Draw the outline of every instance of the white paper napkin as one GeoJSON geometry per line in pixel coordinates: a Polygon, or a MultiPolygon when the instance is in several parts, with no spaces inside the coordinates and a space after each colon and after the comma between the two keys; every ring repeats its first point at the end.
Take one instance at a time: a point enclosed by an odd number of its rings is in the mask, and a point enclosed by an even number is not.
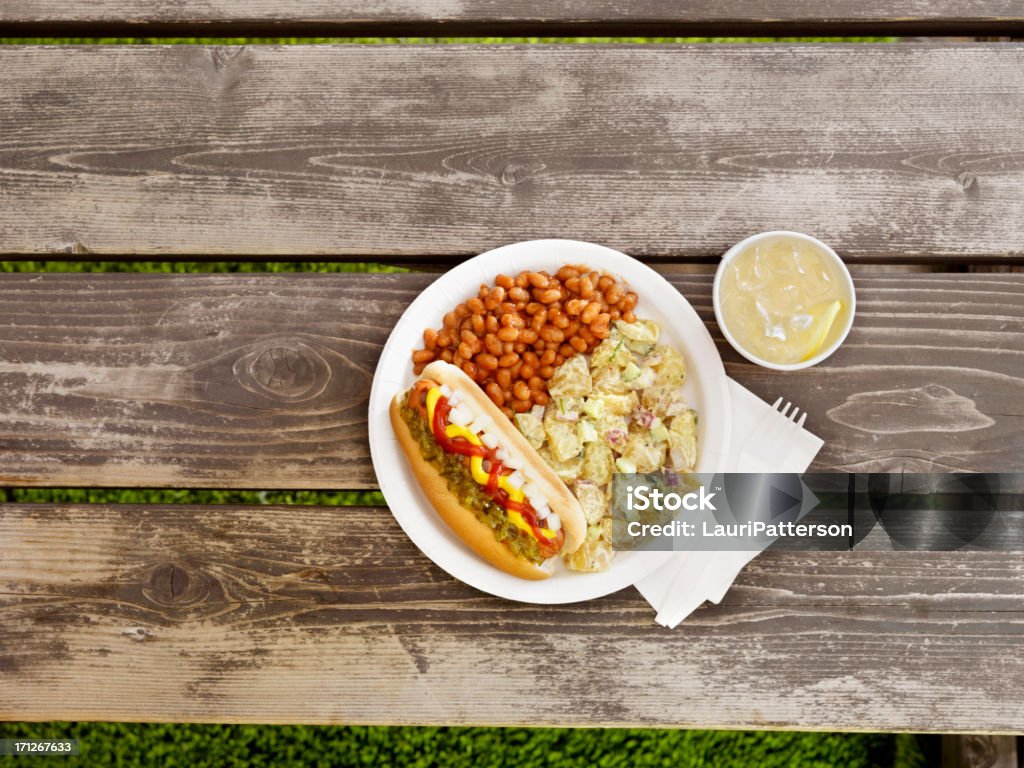
{"type": "MultiPolygon", "coordinates": [[[[730,457],[720,472],[804,472],[822,447],[823,441],[808,431],[790,422],[777,411],[741,385],[729,379],[733,429],[730,445],[730,457]],[[752,435],[766,428],[771,420],[784,420],[785,437],[778,447],[778,454],[769,462],[744,450],[752,435]]],[[[665,565],[634,584],[646,600],[658,611],[655,621],[669,628],[676,626],[707,600],[717,603],[722,599],[741,570],[760,551],[726,552],[679,552],[665,565]]]]}

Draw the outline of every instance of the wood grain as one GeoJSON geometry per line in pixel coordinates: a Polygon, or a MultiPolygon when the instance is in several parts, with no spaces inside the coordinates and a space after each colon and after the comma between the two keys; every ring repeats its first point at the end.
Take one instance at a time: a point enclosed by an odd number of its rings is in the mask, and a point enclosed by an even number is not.
{"type": "MultiPolygon", "coordinates": [[[[370,384],[380,351],[400,313],[433,278],[427,275],[290,274],[202,275],[25,273],[0,275],[0,484],[34,486],[309,488],[372,488],[376,482],[368,456],[366,416],[370,384]]],[[[709,275],[673,275],[669,278],[704,318],[722,353],[729,374],[770,402],[781,394],[809,413],[807,427],[826,441],[813,469],[825,471],[1021,471],[1024,448],[1024,274],[867,274],[857,276],[858,314],[853,331],[840,352],[814,369],[781,375],[749,364],[724,343],[712,317],[709,275]]]]}
{"type": "Polygon", "coordinates": [[[1017,738],[1012,736],[996,736],[974,734],[970,735],[942,735],[942,768],[1019,768],[1017,756],[1017,738]]]}
{"type": "Polygon", "coordinates": [[[760,0],[688,0],[685,4],[671,0],[635,0],[625,3],[612,0],[501,0],[421,0],[416,3],[394,0],[370,3],[347,0],[305,0],[284,4],[270,0],[206,0],[184,4],[162,0],[71,0],[59,4],[42,0],[7,0],[0,8],[0,26],[12,33],[138,35],[170,34],[195,35],[343,35],[364,34],[405,35],[535,35],[566,34],[671,35],[918,34],[1007,35],[1024,30],[1024,14],[1013,0],[852,0],[764,2],[760,0]]]}
{"type": "Polygon", "coordinates": [[[652,611],[632,589],[586,604],[562,607],[528,606],[490,598],[450,578],[415,550],[386,509],[323,507],[238,508],[5,505],[0,508],[0,666],[4,682],[0,720],[153,720],[253,722],[631,725],[926,731],[1024,731],[1024,705],[1018,684],[1024,675],[1024,555],[1001,553],[764,554],[746,569],[721,606],[706,606],[671,632],[654,624],[652,611]]]}
{"type": "Polygon", "coordinates": [[[649,259],[714,259],[743,236],[766,229],[798,229],[819,235],[851,260],[958,261],[1024,259],[1024,134],[1018,128],[1024,109],[1024,47],[1014,44],[877,46],[505,46],[1,47],[0,52],[0,255],[70,254],[79,257],[154,256],[451,260],[516,240],[560,235],[604,243],[649,259]]]}

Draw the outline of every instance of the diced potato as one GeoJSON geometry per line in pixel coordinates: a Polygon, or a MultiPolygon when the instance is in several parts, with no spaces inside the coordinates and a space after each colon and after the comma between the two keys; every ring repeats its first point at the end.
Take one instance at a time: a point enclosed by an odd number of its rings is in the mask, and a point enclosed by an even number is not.
{"type": "Polygon", "coordinates": [[[601,342],[591,353],[590,363],[591,371],[609,366],[624,368],[634,359],[625,344],[625,339],[616,332],[611,337],[601,342]]]}
{"type": "Polygon", "coordinates": [[[664,444],[653,444],[643,435],[634,433],[629,436],[622,455],[636,466],[636,471],[641,473],[657,471],[664,466],[665,451],[664,444]]]}
{"type": "Polygon", "coordinates": [[[695,466],[697,458],[696,437],[696,411],[688,410],[682,414],[671,418],[668,422],[670,455],[673,459],[674,469],[682,470],[691,469],[695,466]]]}
{"type": "Polygon", "coordinates": [[[573,396],[584,396],[590,394],[593,388],[592,377],[584,355],[576,355],[565,362],[556,370],[554,375],[548,382],[548,392],[552,397],[573,396]]]}
{"type": "Polygon", "coordinates": [[[604,404],[604,410],[606,414],[623,415],[630,415],[639,403],[639,398],[636,392],[629,391],[628,393],[620,394],[605,394],[600,396],[604,404]]]}
{"type": "Polygon", "coordinates": [[[665,346],[655,348],[655,354],[661,358],[658,368],[657,380],[658,384],[681,386],[685,380],[686,372],[685,358],[673,348],[665,346]]]}
{"type": "Polygon", "coordinates": [[[599,485],[605,485],[611,481],[614,468],[614,453],[603,440],[598,442],[585,443],[583,453],[582,477],[599,485]]]}
{"type": "Polygon", "coordinates": [[[685,412],[687,408],[681,387],[677,385],[668,385],[659,383],[643,391],[641,397],[642,405],[663,420],[685,412]]]}
{"type": "Polygon", "coordinates": [[[638,320],[632,323],[628,323],[621,320],[615,322],[616,329],[627,339],[631,341],[643,342],[652,345],[657,342],[660,334],[660,330],[657,324],[652,321],[638,320]]]}
{"type": "Polygon", "coordinates": [[[548,465],[562,481],[568,484],[573,483],[580,475],[582,470],[583,458],[582,453],[565,461],[560,461],[555,458],[546,445],[539,450],[540,455],[548,465]]]}
{"type": "Polygon", "coordinates": [[[586,480],[581,480],[576,482],[574,489],[574,494],[581,504],[587,523],[592,525],[599,523],[609,511],[609,504],[605,493],[597,483],[586,480]]]}
{"type": "Polygon", "coordinates": [[[545,441],[546,435],[543,423],[536,415],[530,412],[516,414],[515,421],[517,427],[534,449],[539,449],[545,441]]]}
{"type": "Polygon", "coordinates": [[[612,365],[607,365],[594,371],[592,380],[593,384],[594,394],[624,394],[630,391],[629,385],[622,380],[622,369],[612,365]]]}
{"type": "Polygon", "coordinates": [[[611,518],[606,518],[594,526],[588,526],[588,532],[586,540],[576,552],[564,558],[567,567],[572,570],[584,572],[598,572],[607,570],[610,566],[614,555],[611,543],[612,539],[611,518]]]}
{"type": "MultiPolygon", "coordinates": [[[[558,461],[564,462],[581,453],[581,447],[576,421],[566,421],[558,418],[560,410],[554,401],[546,410],[543,426],[548,440],[548,445],[554,458],[558,461]]],[[[563,413],[570,412],[567,408],[563,413]]],[[[564,400],[571,400],[571,398],[564,398],[564,400]]]]}

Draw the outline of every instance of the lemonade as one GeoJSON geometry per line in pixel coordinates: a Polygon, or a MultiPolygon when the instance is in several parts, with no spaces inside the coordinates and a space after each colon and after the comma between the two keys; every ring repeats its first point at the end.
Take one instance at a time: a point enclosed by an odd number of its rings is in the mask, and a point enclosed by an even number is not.
{"type": "Polygon", "coordinates": [[[785,235],[779,235],[751,243],[734,255],[724,269],[719,290],[721,314],[728,331],[740,346],[755,357],[775,364],[792,364],[808,360],[829,346],[845,326],[851,300],[842,269],[830,255],[812,242],[785,235]]]}

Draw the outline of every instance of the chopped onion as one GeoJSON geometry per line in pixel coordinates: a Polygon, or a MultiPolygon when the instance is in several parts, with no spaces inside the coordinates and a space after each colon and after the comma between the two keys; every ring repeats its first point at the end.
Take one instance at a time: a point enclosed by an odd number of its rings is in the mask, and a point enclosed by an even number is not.
{"type": "Polygon", "coordinates": [[[525,461],[522,456],[510,454],[505,462],[505,465],[514,470],[521,470],[525,465],[525,461]]]}
{"type": "Polygon", "coordinates": [[[555,419],[560,421],[569,422],[577,422],[579,419],[579,413],[575,411],[562,412],[560,411],[555,414],[555,419]]]}
{"type": "Polygon", "coordinates": [[[458,405],[463,399],[462,393],[456,390],[451,393],[448,397],[449,404],[454,407],[458,405]]]}
{"type": "Polygon", "coordinates": [[[493,435],[484,431],[480,436],[481,442],[488,448],[494,450],[499,444],[499,440],[493,435]]]}
{"type": "Polygon", "coordinates": [[[471,419],[471,415],[462,407],[454,407],[449,414],[449,418],[452,424],[464,427],[468,425],[471,419]]]}
{"type": "Polygon", "coordinates": [[[534,405],[530,412],[533,416],[542,421],[544,416],[545,410],[545,406],[539,405],[534,405]]]}
{"type": "Polygon", "coordinates": [[[552,514],[550,509],[547,505],[541,506],[534,504],[534,507],[538,515],[539,519],[546,520],[552,514]]]}
{"type": "Polygon", "coordinates": [[[545,524],[548,529],[554,532],[558,532],[561,528],[561,520],[557,513],[551,512],[545,520],[545,524]]]}
{"type": "Polygon", "coordinates": [[[442,396],[448,398],[452,395],[452,391],[450,387],[446,384],[441,384],[440,389],[442,396]]]}
{"type": "Polygon", "coordinates": [[[522,488],[525,482],[525,479],[520,471],[515,471],[505,479],[511,488],[518,490],[522,488]]]}
{"type": "Polygon", "coordinates": [[[549,502],[547,498],[541,493],[535,493],[531,495],[527,494],[531,504],[535,508],[539,510],[548,506],[549,502]]]}
{"type": "Polygon", "coordinates": [[[470,427],[476,434],[482,432],[493,424],[493,418],[487,414],[479,414],[470,427]]]}
{"type": "Polygon", "coordinates": [[[498,447],[495,454],[498,461],[505,462],[508,458],[508,454],[506,450],[502,447],[498,447]]]}
{"type": "Polygon", "coordinates": [[[680,469],[684,469],[685,467],[684,463],[685,455],[682,448],[676,447],[670,450],[670,456],[673,468],[680,469]]]}

